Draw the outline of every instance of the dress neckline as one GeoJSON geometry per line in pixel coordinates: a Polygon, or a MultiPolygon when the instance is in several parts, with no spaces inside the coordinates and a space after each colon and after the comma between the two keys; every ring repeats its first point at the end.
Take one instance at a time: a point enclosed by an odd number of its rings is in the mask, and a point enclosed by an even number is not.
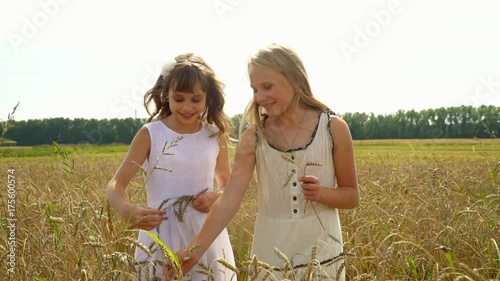
{"type": "MultiPolygon", "coordinates": [[[[318,128],[321,121],[323,111],[318,111],[318,120],[312,133],[310,139],[305,145],[298,147],[292,148],[285,150],[279,148],[266,139],[265,140],[268,145],[275,150],[279,151],[280,152],[287,153],[304,150],[308,148],[308,147],[314,140],[315,139],[318,128]]],[[[265,122],[268,117],[266,114],[264,121],[263,119],[263,124],[265,124],[265,122]]]]}
{"type": "Polygon", "coordinates": [[[165,128],[169,131],[175,134],[180,135],[194,135],[198,134],[203,131],[203,129],[205,126],[205,122],[202,122],[202,124],[199,130],[191,133],[180,133],[172,129],[166,125],[163,121],[164,120],[158,120],[163,126],[165,128]]]}

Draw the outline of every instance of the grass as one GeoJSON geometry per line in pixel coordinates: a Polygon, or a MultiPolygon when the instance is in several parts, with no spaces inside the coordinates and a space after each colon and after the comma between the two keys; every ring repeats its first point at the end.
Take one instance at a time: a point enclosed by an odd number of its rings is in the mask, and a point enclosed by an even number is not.
{"type": "Polygon", "coordinates": [[[500,151],[500,141],[497,139],[447,139],[427,140],[421,139],[423,140],[364,140],[354,141],[355,151],[357,156],[364,156],[367,154],[376,154],[393,153],[397,152],[407,155],[416,155],[435,154],[446,157],[455,155],[457,156],[482,157],[481,153],[492,153],[500,151]]]}
{"type": "MultiPolygon", "coordinates": [[[[361,196],[360,205],[355,210],[340,210],[345,246],[347,280],[500,280],[500,140],[489,140],[413,140],[355,141],[355,150],[361,196]]],[[[128,146],[115,145],[98,147],[86,146],[60,146],[58,151],[54,146],[26,148],[0,148],[0,167],[7,182],[8,169],[15,169],[15,210],[4,204],[10,200],[6,187],[0,194],[0,237],[16,236],[15,274],[7,273],[10,248],[9,239],[0,240],[0,257],[3,267],[0,273],[0,280],[106,280],[133,280],[133,251],[137,244],[135,231],[130,231],[109,207],[104,194],[104,187],[118,167],[127,150],[128,146]],[[27,150],[22,158],[5,149],[27,150]],[[9,227],[11,213],[16,219],[14,233],[9,227]]],[[[239,280],[245,280],[256,210],[256,189],[254,181],[245,195],[242,207],[228,227],[239,272],[239,280]]],[[[136,202],[146,202],[142,175],[137,175],[127,189],[130,200],[136,202]]]]}
{"type": "MultiPolygon", "coordinates": [[[[58,144],[57,146],[61,148],[69,155],[94,155],[107,156],[115,154],[122,154],[128,152],[128,145],[120,144],[101,145],[97,146],[84,144],[80,145],[62,145],[58,144]]],[[[41,145],[39,146],[22,146],[0,147],[0,158],[8,158],[31,157],[36,157],[53,156],[57,154],[57,150],[55,145],[41,145]]]]}

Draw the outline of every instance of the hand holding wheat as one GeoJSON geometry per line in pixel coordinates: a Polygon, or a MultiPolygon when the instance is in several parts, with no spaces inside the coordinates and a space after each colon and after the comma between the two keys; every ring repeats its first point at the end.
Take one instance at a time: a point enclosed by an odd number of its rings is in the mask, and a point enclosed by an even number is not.
{"type": "Polygon", "coordinates": [[[120,212],[123,218],[131,224],[133,228],[137,228],[145,230],[150,230],[161,224],[162,221],[167,219],[164,211],[151,208],[146,205],[142,204],[135,204],[127,203],[121,208],[120,212]]]}
{"type": "Polygon", "coordinates": [[[305,175],[298,178],[299,181],[302,182],[301,186],[304,197],[307,200],[314,201],[318,202],[321,196],[322,187],[318,178],[313,176],[309,176],[305,175]]]}
{"type": "Polygon", "coordinates": [[[180,269],[179,265],[169,260],[166,261],[163,267],[163,277],[167,280],[179,280],[183,275],[191,270],[198,262],[200,258],[196,258],[192,255],[193,249],[185,249],[177,252],[176,255],[177,258],[180,263],[180,269]]]}
{"type": "Polygon", "coordinates": [[[208,213],[210,210],[212,206],[219,196],[220,196],[221,192],[216,191],[214,192],[205,192],[196,196],[194,199],[192,203],[194,208],[197,210],[201,212],[208,213]]]}

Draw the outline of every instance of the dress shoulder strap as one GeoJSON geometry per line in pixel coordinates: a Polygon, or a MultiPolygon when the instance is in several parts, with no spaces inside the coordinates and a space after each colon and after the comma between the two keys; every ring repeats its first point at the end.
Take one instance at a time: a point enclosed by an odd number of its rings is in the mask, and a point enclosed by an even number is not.
{"type": "Polygon", "coordinates": [[[328,132],[328,135],[332,144],[332,154],[335,150],[335,146],[334,137],[332,131],[331,124],[331,120],[333,116],[337,116],[337,114],[329,109],[323,112],[325,113],[323,114],[327,115],[327,121],[326,128],[328,132]]]}

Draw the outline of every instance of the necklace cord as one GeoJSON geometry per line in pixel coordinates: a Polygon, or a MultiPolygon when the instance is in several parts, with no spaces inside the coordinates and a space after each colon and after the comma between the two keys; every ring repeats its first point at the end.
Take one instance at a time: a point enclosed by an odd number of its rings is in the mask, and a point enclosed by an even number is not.
{"type": "Polygon", "coordinates": [[[289,144],[284,134],[282,129],[278,126],[277,120],[278,118],[275,119],[275,123],[280,133],[284,140],[286,145],[288,146],[288,150],[290,150],[292,149],[299,134],[300,129],[304,120],[306,113],[307,110],[305,108],[300,121],[297,127],[297,131],[293,139],[291,144],[289,144]]]}

